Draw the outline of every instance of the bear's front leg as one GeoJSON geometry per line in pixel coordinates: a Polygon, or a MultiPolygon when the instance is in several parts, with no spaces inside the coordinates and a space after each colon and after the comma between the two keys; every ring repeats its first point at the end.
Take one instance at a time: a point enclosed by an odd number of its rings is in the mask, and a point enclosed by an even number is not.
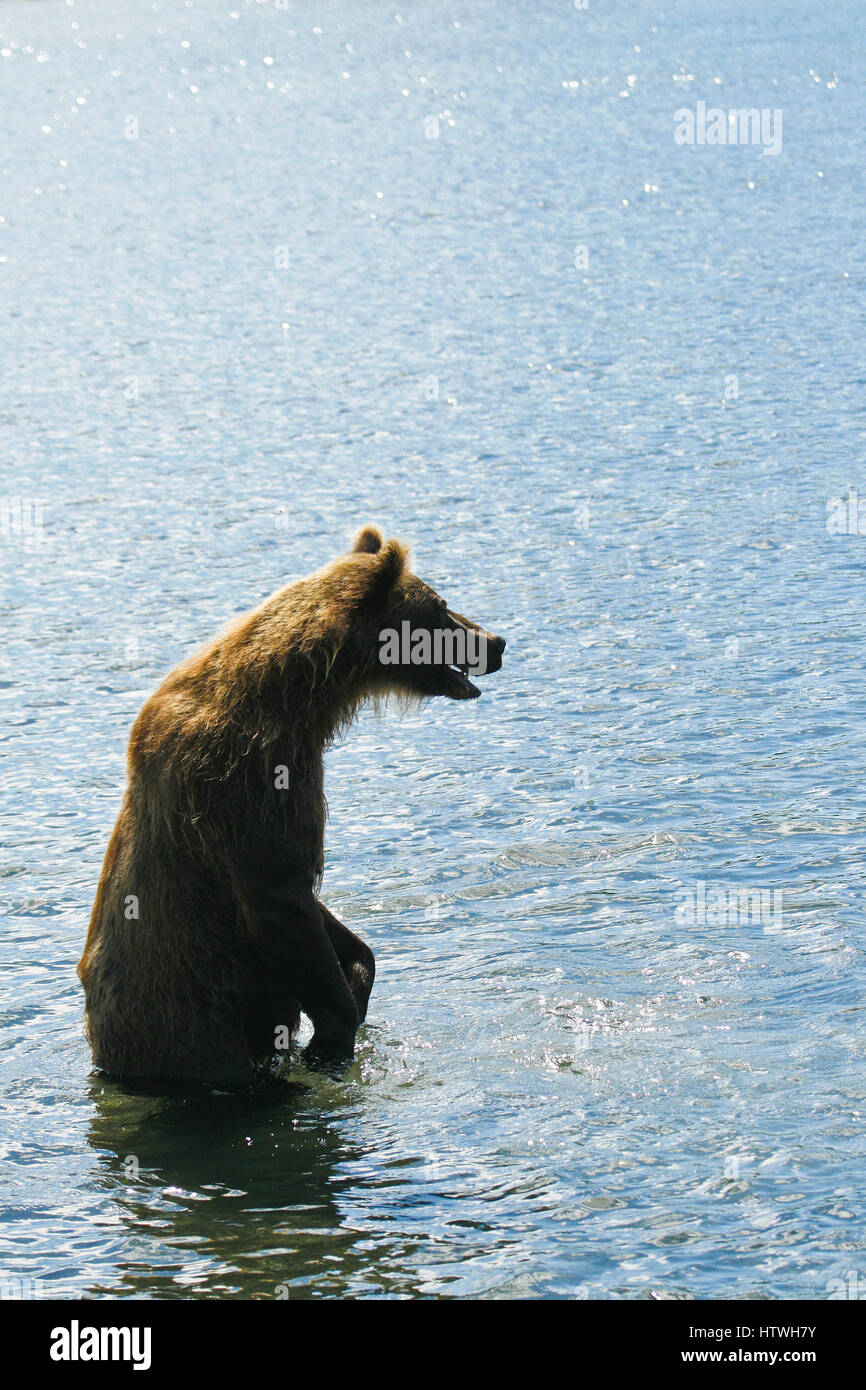
{"type": "Polygon", "coordinates": [[[359,1022],[363,1022],[366,1016],[367,1007],[375,976],[375,959],[371,949],[332,914],[323,903],[318,902],[326,932],[333,946],[358,1008],[359,1022]]]}
{"type": "Polygon", "coordinates": [[[287,1001],[296,1000],[314,1024],[314,1034],[303,1055],[310,1064],[348,1064],[353,1059],[355,1034],[359,1021],[359,1009],[325,925],[319,905],[311,890],[293,882],[285,883],[270,881],[263,875],[258,882],[247,886],[247,919],[253,936],[275,981],[278,993],[284,992],[287,1001]]]}

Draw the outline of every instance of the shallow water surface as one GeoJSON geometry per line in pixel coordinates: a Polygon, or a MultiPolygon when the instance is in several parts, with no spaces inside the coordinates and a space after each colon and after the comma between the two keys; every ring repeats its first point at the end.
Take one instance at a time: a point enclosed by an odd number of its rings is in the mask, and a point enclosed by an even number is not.
{"type": "Polygon", "coordinates": [[[19,2],[0,11],[0,68],[6,136],[0,171],[4,465],[2,716],[2,1271],[59,1297],[827,1297],[833,1279],[864,1278],[864,824],[863,535],[827,533],[827,500],[865,486],[862,355],[864,199],[861,171],[863,6],[782,2],[490,6],[204,3],[19,2]],[[145,697],[183,654],[278,585],[328,561],[368,519],[413,542],[415,567],[458,608],[509,638],[504,666],[474,705],[442,703],[400,718],[368,715],[326,759],[330,821],[323,900],[376,950],[378,975],[355,1066],[343,1081],[301,1075],[258,1096],[133,1092],[90,1075],[75,966],[122,785],[127,729],[145,697]],[[783,148],[683,146],[674,141],[674,112],[701,102],[783,110],[783,148]]]}

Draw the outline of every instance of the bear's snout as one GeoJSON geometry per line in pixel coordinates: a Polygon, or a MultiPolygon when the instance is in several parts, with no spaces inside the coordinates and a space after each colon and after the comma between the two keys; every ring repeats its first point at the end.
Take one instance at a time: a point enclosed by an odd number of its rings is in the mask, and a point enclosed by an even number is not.
{"type": "Polygon", "coordinates": [[[506,638],[489,632],[486,633],[487,655],[486,673],[492,673],[502,668],[502,656],[506,647],[506,638]]]}
{"type": "Polygon", "coordinates": [[[506,639],[496,634],[479,628],[475,630],[478,635],[478,659],[470,668],[474,674],[481,675],[493,673],[501,669],[502,665],[502,655],[506,646],[506,639]]]}

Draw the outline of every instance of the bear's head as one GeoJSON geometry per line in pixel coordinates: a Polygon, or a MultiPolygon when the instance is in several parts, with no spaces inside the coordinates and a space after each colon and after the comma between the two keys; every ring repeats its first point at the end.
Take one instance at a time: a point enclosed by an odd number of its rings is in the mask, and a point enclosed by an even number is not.
{"type": "Polygon", "coordinates": [[[457,700],[475,699],[482,693],[469,677],[499,670],[506,641],[450,608],[447,602],[408,568],[408,548],[395,538],[386,541],[378,527],[367,525],[357,534],[352,551],[332,567],[353,598],[353,631],[348,639],[358,661],[363,648],[367,691],[374,696],[390,693],[419,698],[442,696],[457,700]]]}

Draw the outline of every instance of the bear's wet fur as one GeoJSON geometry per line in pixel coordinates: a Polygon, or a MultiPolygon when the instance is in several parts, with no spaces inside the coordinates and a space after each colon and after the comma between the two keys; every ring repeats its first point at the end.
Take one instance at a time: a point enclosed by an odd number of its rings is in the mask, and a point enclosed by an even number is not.
{"type": "Polygon", "coordinates": [[[267,1074],[304,1011],[315,1029],[304,1056],[310,1065],[344,1066],[353,1056],[356,1029],[365,1016],[375,970],[373,953],[319,901],[326,806],[323,789],[323,751],[367,700],[385,696],[473,698],[480,692],[455,665],[382,664],[380,633],[409,621],[413,632],[473,632],[486,642],[486,670],[499,669],[504,641],[450,610],[439,596],[407,569],[407,547],[366,525],[349,552],[312,576],[284,587],[175,669],[143,707],[132,729],[128,752],[128,787],[106,854],[79,972],[85,990],[86,1030],[96,1067],[112,1075],[232,1083],[267,1074]]]}

